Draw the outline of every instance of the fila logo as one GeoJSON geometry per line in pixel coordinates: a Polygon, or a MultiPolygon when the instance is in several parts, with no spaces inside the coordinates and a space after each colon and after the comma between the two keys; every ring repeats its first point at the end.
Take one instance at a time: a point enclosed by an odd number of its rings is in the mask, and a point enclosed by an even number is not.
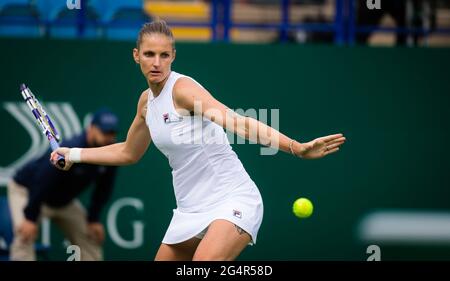
{"type": "Polygon", "coordinates": [[[233,216],[234,216],[240,219],[242,218],[242,214],[241,211],[237,210],[233,210],[233,216]]]}
{"type": "Polygon", "coordinates": [[[176,116],[175,114],[169,113],[164,113],[163,116],[163,120],[165,124],[170,123],[179,122],[183,120],[183,117],[176,116]]]}

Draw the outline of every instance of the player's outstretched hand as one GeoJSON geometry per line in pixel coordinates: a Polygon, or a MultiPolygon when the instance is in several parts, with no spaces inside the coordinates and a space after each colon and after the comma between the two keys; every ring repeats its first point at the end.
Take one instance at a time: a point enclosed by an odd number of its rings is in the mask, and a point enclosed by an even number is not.
{"type": "Polygon", "coordinates": [[[340,146],[347,140],[342,134],[334,134],[318,138],[306,143],[303,143],[300,151],[298,154],[299,157],[306,159],[318,159],[338,151],[340,146]]]}
{"type": "Polygon", "coordinates": [[[69,160],[69,155],[70,149],[65,147],[60,147],[51,153],[50,160],[53,165],[59,169],[62,170],[66,171],[69,170],[73,163],[69,160]],[[64,167],[60,167],[57,163],[58,155],[61,156],[63,156],[65,159],[65,165],[64,167]]]}

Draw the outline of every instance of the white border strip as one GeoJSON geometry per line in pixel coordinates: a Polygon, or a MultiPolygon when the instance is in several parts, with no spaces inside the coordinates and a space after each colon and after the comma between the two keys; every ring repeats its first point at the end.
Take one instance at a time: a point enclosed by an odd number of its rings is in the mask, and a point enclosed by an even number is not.
{"type": "Polygon", "coordinates": [[[364,217],[358,227],[358,235],[361,240],[368,241],[386,242],[393,243],[403,243],[408,244],[412,243],[429,244],[450,244],[450,212],[439,212],[408,210],[389,211],[375,211],[364,217]]]}

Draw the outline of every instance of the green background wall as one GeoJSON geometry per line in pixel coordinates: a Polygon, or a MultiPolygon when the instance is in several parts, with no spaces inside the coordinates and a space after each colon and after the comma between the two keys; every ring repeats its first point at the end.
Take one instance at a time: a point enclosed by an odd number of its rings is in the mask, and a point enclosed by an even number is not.
{"type": "MultiPolygon", "coordinates": [[[[264,201],[265,212],[256,247],[250,247],[240,256],[240,260],[365,260],[368,243],[359,240],[356,229],[361,218],[370,211],[380,209],[405,209],[446,211],[450,209],[449,169],[450,89],[449,75],[450,49],[360,48],[317,46],[279,45],[179,44],[173,70],[191,76],[201,83],[217,98],[232,109],[280,109],[280,131],[303,142],[327,134],[341,132],[349,139],[338,154],[316,161],[304,161],[282,153],[271,156],[261,156],[259,145],[233,145],[245,167],[261,191],[264,201]],[[301,196],[309,197],[315,203],[315,214],[307,220],[298,220],[291,212],[292,201],[301,196]]],[[[0,95],[2,103],[21,100],[18,89],[20,83],[25,82],[39,96],[48,101],[69,101],[81,118],[101,105],[108,105],[120,115],[122,129],[118,139],[123,139],[134,116],[139,95],[148,86],[132,58],[133,43],[94,41],[4,40],[0,41],[0,95]]],[[[119,232],[126,239],[132,239],[132,223],[137,220],[145,222],[143,246],[134,249],[123,249],[115,244],[107,234],[104,257],[109,260],[152,260],[170,220],[175,203],[171,182],[170,168],[164,156],[152,145],[138,164],[120,169],[112,202],[118,198],[127,197],[140,198],[145,205],[142,213],[126,207],[119,214],[119,232]]],[[[2,129],[0,166],[4,167],[23,154],[30,144],[30,136],[3,107],[0,112],[2,129]]],[[[413,245],[400,246],[380,244],[383,259],[450,259],[450,247],[443,245],[428,247],[413,245]]],[[[61,235],[53,231],[52,240],[53,244],[52,259],[63,259],[67,256],[60,243],[61,235]]]]}

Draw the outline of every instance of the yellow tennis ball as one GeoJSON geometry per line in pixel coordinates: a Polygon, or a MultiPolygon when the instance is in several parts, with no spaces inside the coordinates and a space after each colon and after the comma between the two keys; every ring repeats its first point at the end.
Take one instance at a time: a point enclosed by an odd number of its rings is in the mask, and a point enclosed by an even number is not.
{"type": "Polygon", "coordinates": [[[293,205],[293,211],[296,216],[300,218],[308,218],[313,212],[313,205],[309,199],[305,198],[300,198],[296,200],[293,205]]]}

